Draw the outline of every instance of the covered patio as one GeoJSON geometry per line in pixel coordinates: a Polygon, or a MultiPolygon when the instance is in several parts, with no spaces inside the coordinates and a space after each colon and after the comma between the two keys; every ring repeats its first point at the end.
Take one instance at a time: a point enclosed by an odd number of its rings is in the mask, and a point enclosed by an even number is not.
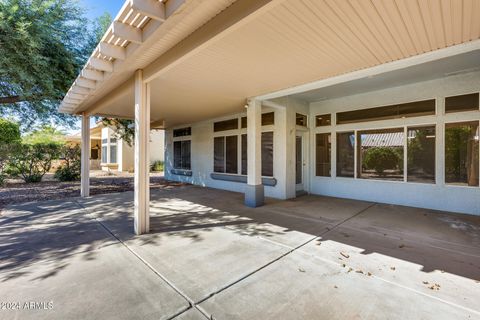
{"type": "Polygon", "coordinates": [[[315,318],[338,319],[362,318],[375,319],[472,319],[480,317],[478,301],[480,297],[480,218],[444,212],[319,196],[306,196],[286,201],[267,199],[265,206],[254,209],[242,205],[243,194],[187,185],[161,190],[151,190],[151,233],[136,237],[133,231],[133,193],[129,192],[76,199],[10,206],[0,216],[0,295],[15,301],[39,301],[52,302],[52,308],[45,310],[1,310],[0,319],[76,319],[80,318],[125,319],[304,319],[315,318]]]}
{"type": "MultiPolygon", "coordinates": [[[[445,121],[478,121],[478,96],[472,110],[460,115],[444,116],[443,94],[453,95],[476,92],[480,51],[480,26],[477,19],[478,1],[434,1],[431,6],[422,1],[383,2],[248,0],[216,0],[200,1],[164,0],[128,0],[124,5],[63,100],[60,111],[83,116],[83,145],[89,147],[89,117],[97,115],[131,119],[135,119],[135,186],[134,227],[137,234],[149,233],[148,136],[151,128],[173,129],[177,126],[188,126],[215,118],[246,112],[248,144],[245,164],[249,169],[245,175],[244,204],[253,207],[262,206],[266,192],[263,184],[261,164],[262,107],[278,110],[275,142],[283,148],[277,157],[276,198],[288,199],[296,196],[295,178],[292,173],[295,137],[291,133],[291,127],[295,129],[295,109],[282,101],[298,99],[305,114],[305,127],[312,128],[314,116],[312,105],[330,99],[406,85],[414,87],[417,82],[438,79],[446,82],[432,84],[432,91],[407,88],[394,94],[384,93],[384,105],[407,102],[417,99],[436,99],[436,105],[428,122],[438,126],[436,189],[428,187],[430,208],[441,208],[436,199],[444,199],[450,191],[445,188],[441,132],[445,121]],[[415,96],[405,98],[405,91],[415,96]]],[[[477,189],[461,188],[448,210],[478,215],[477,189]]],[[[408,194],[404,199],[389,199],[390,195],[384,195],[385,202],[423,206],[427,205],[415,197],[423,187],[402,187],[395,194],[408,194]]],[[[206,154],[200,162],[208,168],[183,174],[197,178],[194,183],[199,184],[213,172],[206,154]]],[[[88,159],[83,155],[82,196],[89,196],[88,159]]],[[[332,188],[323,184],[315,187],[307,181],[310,189],[323,194],[332,188]]],[[[337,195],[351,194],[348,186],[340,186],[337,195]]],[[[313,167],[311,159],[303,159],[303,166],[313,167]]],[[[362,104],[379,105],[376,98],[362,104]]],[[[313,134],[310,130],[310,142],[313,147],[313,134]]],[[[203,144],[202,152],[210,151],[203,144]]],[[[363,184],[358,190],[368,190],[363,184]]],[[[424,119],[420,119],[413,124],[423,123],[424,119]]],[[[210,144],[214,141],[205,135],[210,144]]],[[[366,199],[364,194],[356,197],[366,199]]]]}

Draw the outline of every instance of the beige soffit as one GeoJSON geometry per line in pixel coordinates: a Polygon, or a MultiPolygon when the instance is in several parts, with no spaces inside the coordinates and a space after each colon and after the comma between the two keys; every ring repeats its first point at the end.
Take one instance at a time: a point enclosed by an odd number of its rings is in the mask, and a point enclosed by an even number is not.
{"type": "Polygon", "coordinates": [[[156,58],[234,2],[236,0],[127,0],[116,17],[64,98],[59,108],[59,112],[78,114],[87,109],[97,101],[129,79],[135,70],[143,68],[156,58]]]}

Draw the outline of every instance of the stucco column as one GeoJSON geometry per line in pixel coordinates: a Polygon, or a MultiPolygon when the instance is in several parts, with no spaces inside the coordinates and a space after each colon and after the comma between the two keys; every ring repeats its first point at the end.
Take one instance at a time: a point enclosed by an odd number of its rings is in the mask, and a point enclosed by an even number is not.
{"type": "Polygon", "coordinates": [[[137,235],[149,232],[149,204],[150,200],[149,187],[149,144],[150,122],[150,85],[143,82],[143,74],[142,70],[137,70],[135,74],[135,139],[134,152],[135,156],[134,171],[134,230],[137,235]]]}
{"type": "Polygon", "coordinates": [[[89,188],[90,180],[89,182],[90,160],[90,118],[87,114],[83,113],[82,115],[81,128],[81,185],[81,197],[89,197],[89,188]]]}
{"type": "Polygon", "coordinates": [[[264,188],[262,184],[261,173],[261,102],[256,100],[251,100],[248,105],[247,112],[247,158],[248,162],[247,169],[247,185],[245,191],[245,205],[252,207],[257,207],[264,204],[264,188]]]}

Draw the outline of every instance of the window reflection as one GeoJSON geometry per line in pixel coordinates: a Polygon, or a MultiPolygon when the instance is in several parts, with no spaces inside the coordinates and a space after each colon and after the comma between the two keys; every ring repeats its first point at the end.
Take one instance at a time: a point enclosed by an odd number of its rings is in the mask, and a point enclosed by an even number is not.
{"type": "Polygon", "coordinates": [[[358,177],[365,179],[375,179],[401,181],[404,179],[403,172],[404,136],[404,128],[394,128],[396,129],[376,130],[362,131],[358,133],[358,177]]]}
{"type": "Polygon", "coordinates": [[[430,183],[435,183],[435,126],[424,127],[408,128],[407,141],[407,181],[411,182],[430,183]]]}
{"type": "Polygon", "coordinates": [[[452,184],[474,186],[479,186],[479,124],[476,120],[475,122],[470,122],[446,124],[445,129],[445,175],[446,183],[452,184]]]}

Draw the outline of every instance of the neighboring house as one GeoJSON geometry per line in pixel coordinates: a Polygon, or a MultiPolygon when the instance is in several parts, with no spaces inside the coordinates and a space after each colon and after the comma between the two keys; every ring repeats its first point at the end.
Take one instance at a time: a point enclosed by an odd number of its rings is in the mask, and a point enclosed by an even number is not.
{"type": "MultiPolygon", "coordinates": [[[[97,170],[124,172],[133,172],[134,168],[134,145],[130,146],[126,141],[116,138],[114,128],[103,126],[99,121],[94,128],[90,129],[90,169],[97,170]]],[[[163,130],[151,130],[150,135],[150,163],[157,161],[164,161],[164,137],[165,135],[163,130]]],[[[67,137],[67,142],[80,144],[82,134],[78,133],[67,137]]]]}
{"type": "MultiPolygon", "coordinates": [[[[195,184],[245,193],[245,203],[250,206],[262,205],[265,196],[286,200],[307,193],[452,211],[480,215],[479,157],[480,26],[478,16],[480,1],[448,1],[444,2],[406,1],[312,1],[251,0],[157,1],[138,0],[126,2],[63,101],[59,111],[83,116],[84,132],[88,130],[88,117],[97,114],[135,119],[138,145],[136,151],[135,228],[138,233],[148,231],[148,131],[152,128],[165,128],[166,178],[195,184]],[[376,158],[378,170],[367,170],[362,156],[368,148],[380,145],[384,148],[395,148],[398,163],[382,165],[383,155],[376,158]]],[[[82,193],[88,195],[88,181],[85,175],[82,193]]]]}

